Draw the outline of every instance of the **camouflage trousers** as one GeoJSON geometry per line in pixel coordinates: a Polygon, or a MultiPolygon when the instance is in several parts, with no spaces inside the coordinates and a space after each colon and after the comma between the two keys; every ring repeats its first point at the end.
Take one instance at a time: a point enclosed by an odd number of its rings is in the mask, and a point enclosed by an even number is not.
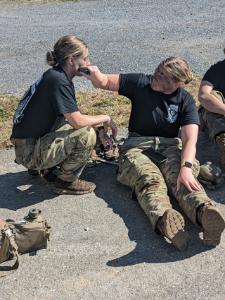
{"type": "MultiPolygon", "coordinates": [[[[214,138],[221,133],[225,132],[225,116],[211,112],[207,111],[205,108],[201,107],[200,106],[199,113],[199,114],[201,122],[201,129],[205,131],[206,131],[210,138],[214,138]]],[[[225,102],[223,95],[220,92],[216,91],[212,91],[211,94],[215,96],[218,100],[218,101],[222,101],[224,104],[225,102]]]]}
{"type": "Polygon", "coordinates": [[[56,130],[48,133],[42,137],[37,139],[12,139],[12,143],[14,144],[15,148],[16,162],[29,169],[39,170],[43,170],[58,166],[56,175],[61,179],[65,181],[71,182],[79,177],[90,157],[92,151],[96,142],[96,135],[94,129],[85,127],[76,130],[67,123],[56,130]]]}
{"type": "MultiPolygon", "coordinates": [[[[119,182],[132,188],[136,194],[139,203],[142,208],[150,220],[151,224],[155,228],[158,218],[163,215],[166,210],[172,208],[168,194],[168,187],[170,188],[169,192],[174,196],[185,213],[193,223],[196,223],[196,209],[202,204],[211,202],[204,190],[196,192],[189,192],[183,185],[177,193],[176,188],[176,182],[180,170],[181,140],[177,138],[149,137],[138,136],[134,137],[129,137],[121,147],[121,153],[119,161],[119,168],[117,178],[119,182]],[[166,159],[161,163],[156,165],[148,156],[144,154],[144,150],[150,148],[163,155],[166,159]]],[[[199,172],[199,164],[197,160],[195,160],[193,168],[193,173],[196,178],[199,172]]]]}

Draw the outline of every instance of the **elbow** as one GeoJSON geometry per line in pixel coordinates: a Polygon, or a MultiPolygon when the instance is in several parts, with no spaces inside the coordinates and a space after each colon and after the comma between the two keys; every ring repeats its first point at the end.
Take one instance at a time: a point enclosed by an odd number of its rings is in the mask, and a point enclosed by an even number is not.
{"type": "Polygon", "coordinates": [[[85,121],[85,119],[83,115],[79,112],[76,112],[72,114],[69,114],[65,116],[67,120],[72,127],[76,129],[78,129],[82,128],[86,126],[85,121]]]}
{"type": "Polygon", "coordinates": [[[68,120],[67,118],[67,120],[72,127],[76,129],[79,129],[83,127],[82,124],[83,123],[78,120],[70,119],[68,120]]]}
{"type": "Polygon", "coordinates": [[[76,129],[79,129],[85,127],[82,121],[78,120],[74,121],[76,120],[73,120],[72,124],[69,124],[76,129]]]}

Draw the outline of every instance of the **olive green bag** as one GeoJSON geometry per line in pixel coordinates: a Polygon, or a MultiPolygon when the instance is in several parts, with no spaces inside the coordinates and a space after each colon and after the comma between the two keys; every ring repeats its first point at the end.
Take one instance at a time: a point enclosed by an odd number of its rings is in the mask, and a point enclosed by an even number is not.
{"type": "Polygon", "coordinates": [[[47,222],[43,217],[40,210],[33,209],[29,211],[28,216],[25,216],[23,220],[19,222],[16,222],[12,220],[5,220],[7,221],[0,220],[1,239],[0,244],[0,265],[4,262],[9,260],[13,260],[13,263],[9,266],[0,266],[0,277],[2,277],[12,273],[19,267],[19,254],[30,253],[38,250],[47,248],[47,242],[49,239],[50,232],[49,231],[50,227],[47,222]]]}

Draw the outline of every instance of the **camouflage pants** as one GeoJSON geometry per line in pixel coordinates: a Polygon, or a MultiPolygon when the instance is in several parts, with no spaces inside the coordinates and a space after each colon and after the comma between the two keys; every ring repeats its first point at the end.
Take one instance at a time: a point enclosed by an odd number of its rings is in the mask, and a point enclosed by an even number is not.
{"type": "MultiPolygon", "coordinates": [[[[158,218],[164,214],[164,212],[172,207],[169,199],[167,186],[171,189],[170,191],[174,195],[182,209],[193,223],[196,223],[196,210],[201,204],[211,202],[211,201],[206,194],[205,191],[189,192],[183,185],[177,193],[176,190],[176,183],[180,168],[181,142],[180,138],[147,137],[142,137],[129,137],[121,147],[121,153],[119,163],[118,177],[117,178],[119,182],[132,188],[135,192],[140,205],[150,220],[151,223],[155,229],[158,218]],[[151,148],[160,153],[167,158],[165,161],[157,166],[150,158],[143,153],[143,150],[147,149],[151,148]]],[[[197,176],[199,172],[199,164],[197,160],[195,160],[193,168],[194,177],[197,176]]]]}
{"type": "Polygon", "coordinates": [[[88,161],[96,141],[96,135],[94,129],[86,127],[76,130],[67,123],[56,130],[49,133],[38,139],[25,139],[21,140],[17,139],[11,139],[15,147],[16,162],[24,166],[29,169],[40,170],[48,169],[53,167],[58,166],[57,175],[59,178],[65,181],[71,182],[79,177],[85,166],[88,161]]]}
{"type": "MultiPolygon", "coordinates": [[[[223,132],[225,132],[225,116],[207,111],[205,108],[201,107],[200,106],[199,113],[199,114],[201,122],[201,126],[202,130],[206,130],[209,136],[209,137],[214,139],[217,135],[223,132]]],[[[225,102],[223,95],[220,92],[216,91],[212,91],[211,94],[213,94],[218,100],[219,101],[225,102]]]]}

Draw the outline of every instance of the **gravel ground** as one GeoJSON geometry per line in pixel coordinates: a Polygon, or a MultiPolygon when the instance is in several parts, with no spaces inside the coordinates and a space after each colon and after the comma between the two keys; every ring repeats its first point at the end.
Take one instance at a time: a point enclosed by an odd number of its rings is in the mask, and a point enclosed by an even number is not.
{"type": "MultiPolygon", "coordinates": [[[[26,214],[30,208],[40,208],[52,227],[51,239],[47,250],[40,250],[36,256],[22,255],[19,271],[7,277],[0,279],[1,290],[0,295],[0,300],[45,300],[64,300],[79,299],[86,300],[95,299],[100,300],[113,299],[134,300],[138,299],[165,300],[188,300],[197,299],[224,300],[225,290],[224,276],[225,272],[225,235],[223,235],[221,243],[217,248],[211,249],[204,246],[201,241],[198,228],[186,220],[186,228],[192,238],[189,247],[184,253],[178,251],[153,232],[149,222],[137,202],[131,199],[131,190],[117,183],[115,177],[116,167],[105,165],[86,169],[83,175],[86,179],[94,181],[97,186],[96,191],[90,195],[78,196],[57,196],[51,192],[50,187],[46,185],[38,178],[33,178],[28,175],[24,168],[15,164],[13,150],[0,151],[0,216],[4,218],[13,218],[19,220],[26,214]]],[[[208,193],[225,215],[224,187],[216,191],[208,193]]],[[[198,146],[202,149],[209,149],[212,158],[215,148],[203,138],[198,146]]],[[[174,206],[179,210],[176,203],[172,202],[174,206]]]]}
{"type": "MultiPolygon", "coordinates": [[[[147,218],[136,202],[132,200],[130,190],[116,183],[114,166],[103,165],[87,169],[83,176],[97,183],[96,192],[86,196],[57,196],[38,178],[30,178],[24,168],[15,164],[13,150],[0,152],[0,217],[20,219],[32,208],[36,207],[41,209],[52,227],[52,234],[48,249],[39,251],[36,256],[21,255],[21,266],[16,273],[1,280],[0,300],[29,299],[64,299],[132,299],[174,299],[202,299],[223,300],[225,293],[225,234],[218,248],[212,249],[203,246],[199,237],[199,229],[187,221],[187,229],[192,237],[188,251],[178,252],[153,232],[147,218]]],[[[75,34],[85,39],[90,46],[92,61],[97,64],[106,72],[129,72],[136,71],[151,72],[160,60],[170,55],[180,55],[188,60],[196,73],[203,74],[208,65],[223,57],[222,50],[224,43],[221,24],[224,24],[225,9],[223,1],[136,1],[102,1],[86,1],[39,5],[0,4],[0,58],[1,62],[0,93],[11,93],[20,95],[30,82],[36,79],[46,67],[44,63],[45,53],[59,37],[65,34],[75,34]]],[[[199,158],[203,161],[209,158],[216,161],[216,147],[202,136],[199,142],[199,158]]],[[[224,186],[218,190],[209,194],[225,215],[224,186]]],[[[90,88],[82,78],[75,85],[80,88],[90,88]]]]}
{"type": "MultiPolygon", "coordinates": [[[[65,2],[32,5],[28,4],[0,4],[0,36],[1,40],[0,51],[1,70],[0,83],[0,93],[9,93],[21,95],[28,85],[40,76],[47,67],[44,62],[46,51],[51,49],[56,40],[63,35],[73,34],[82,38],[89,44],[91,61],[100,66],[103,71],[108,72],[152,72],[158,63],[167,56],[178,55],[187,59],[196,73],[203,74],[209,65],[223,57],[222,49],[225,45],[224,35],[225,7],[223,0],[208,1],[204,0],[157,1],[149,0],[127,0],[123,1],[113,0],[65,2]]],[[[92,88],[89,84],[83,79],[76,80],[76,88],[92,88]]]]}

